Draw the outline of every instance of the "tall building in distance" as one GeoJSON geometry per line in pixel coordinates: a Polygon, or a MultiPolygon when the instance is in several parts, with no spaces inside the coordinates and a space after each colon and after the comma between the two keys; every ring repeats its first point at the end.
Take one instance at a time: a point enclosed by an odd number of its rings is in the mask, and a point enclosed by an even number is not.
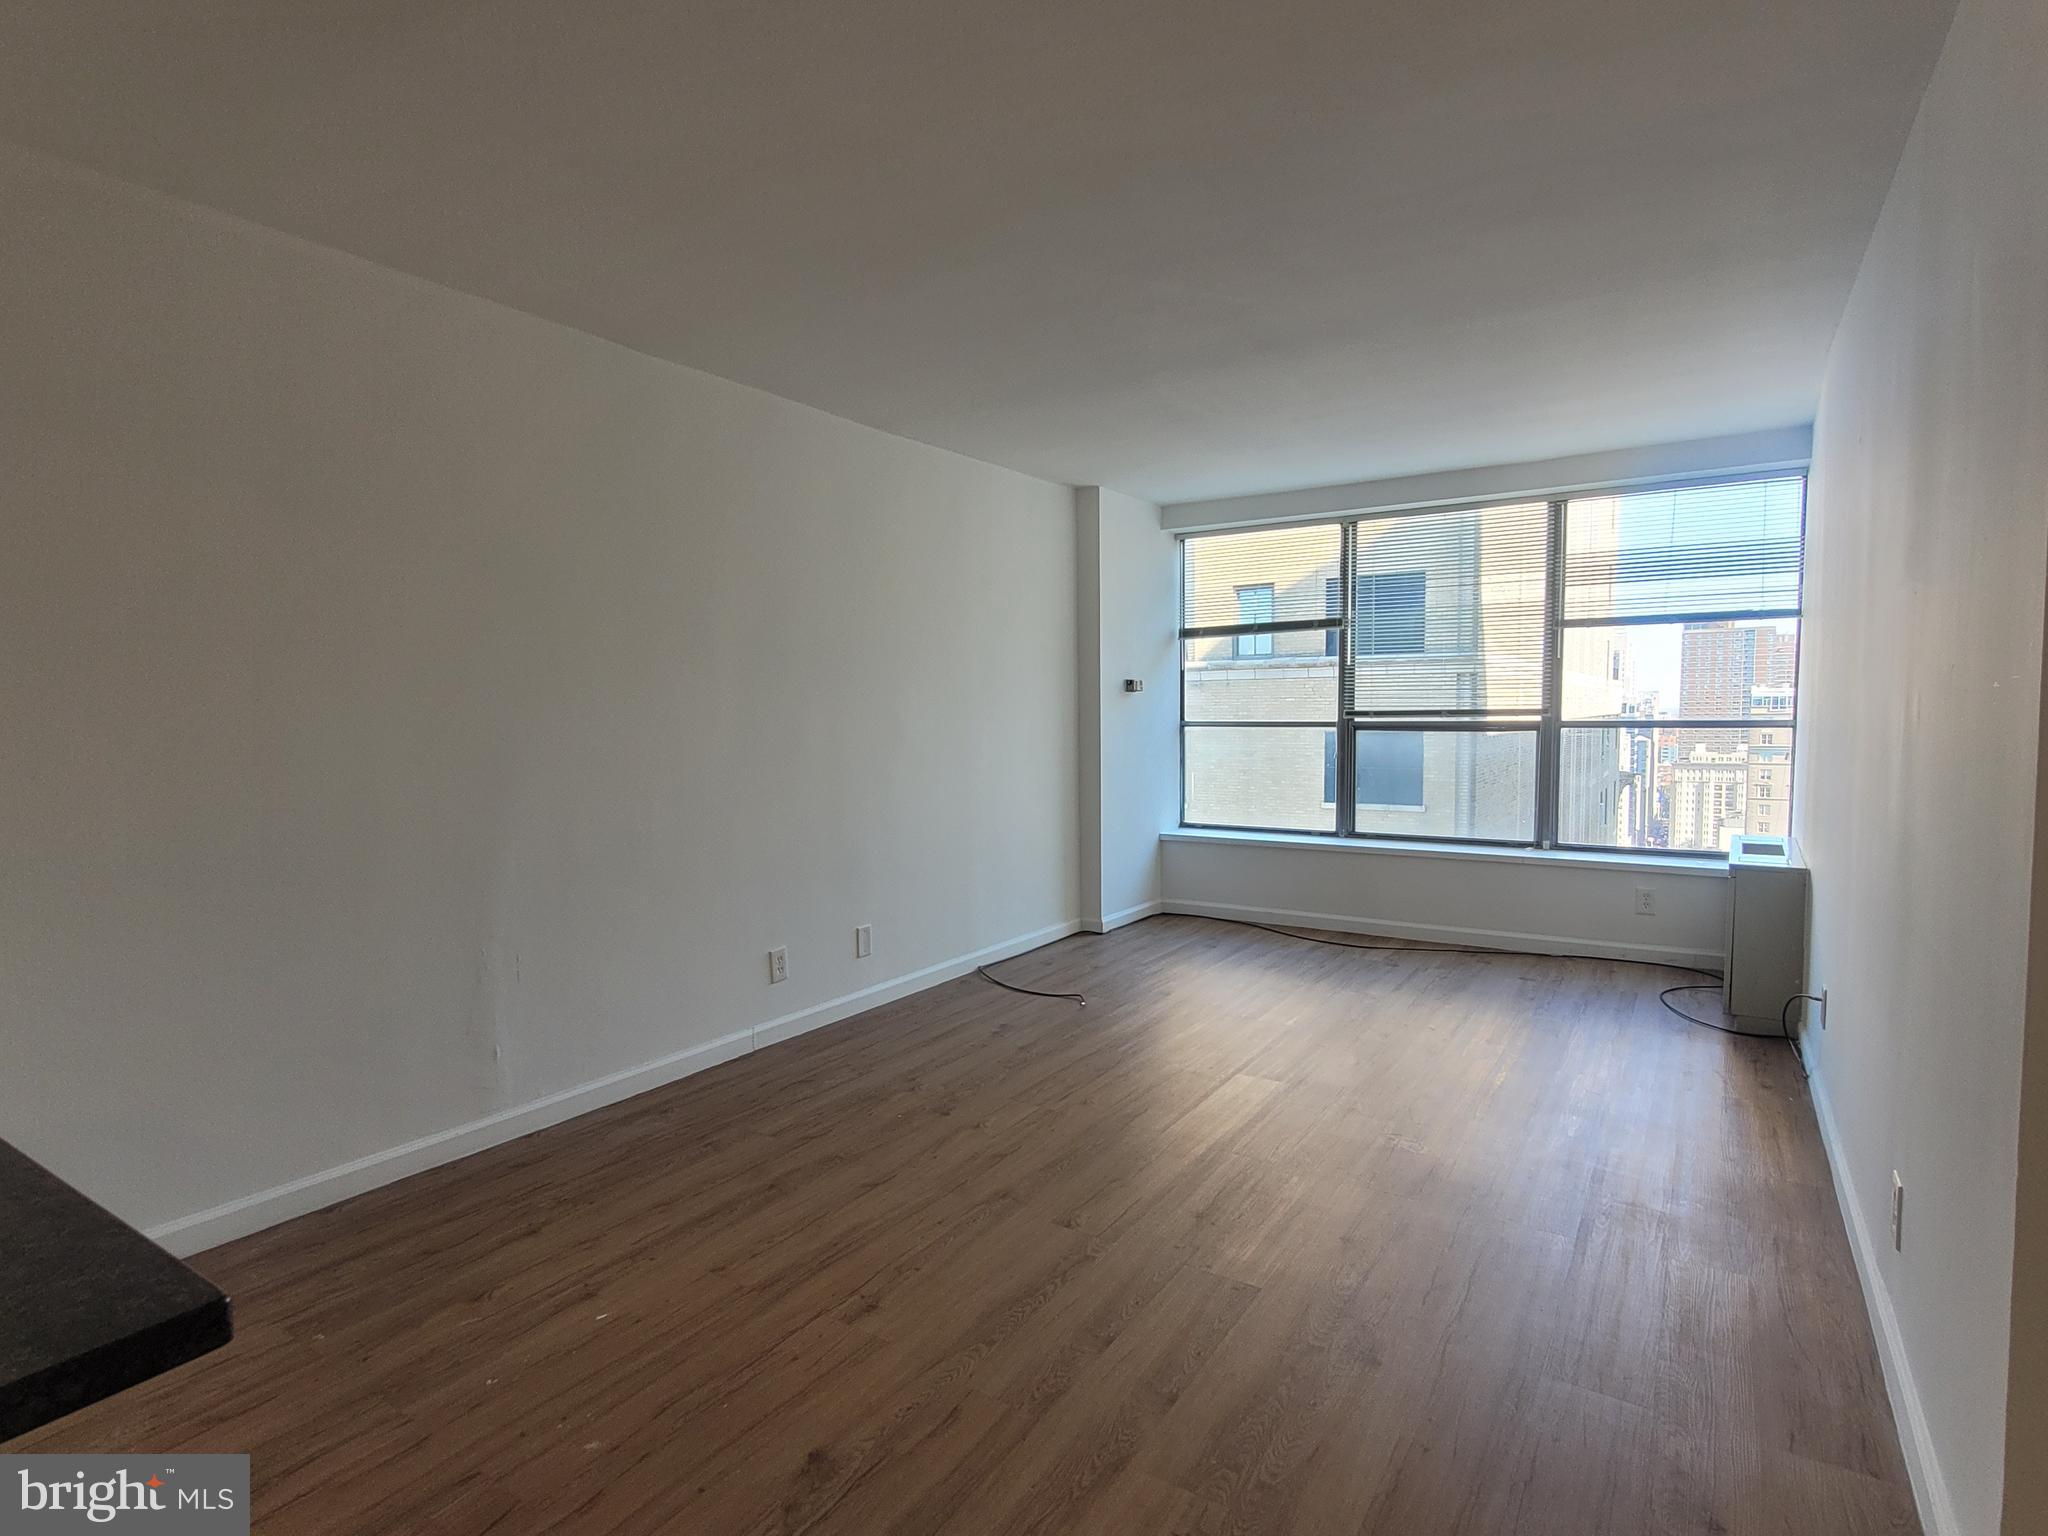
{"type": "Polygon", "coordinates": [[[1727,850],[1735,834],[1782,835],[1789,831],[1796,634],[1771,623],[1688,624],[1683,635],[1679,684],[1682,713],[1693,717],[1755,720],[1748,728],[1672,727],[1661,734],[1667,846],[1675,850],[1727,850]]]}
{"type": "Polygon", "coordinates": [[[1754,728],[1748,733],[1748,767],[1744,814],[1745,829],[1749,834],[1784,836],[1790,832],[1789,808],[1792,779],[1792,728],[1793,692],[1789,683],[1782,687],[1759,686],[1753,694],[1753,715],[1783,717],[1754,728]]]}
{"type": "MultiPolygon", "coordinates": [[[[1617,844],[1630,821],[1634,797],[1627,734],[1620,728],[1574,727],[1560,731],[1559,760],[1558,840],[1567,845],[1610,846],[1617,844]]],[[[1565,666],[1574,715],[1617,718],[1630,712],[1627,700],[1633,684],[1627,651],[1612,630],[1573,630],[1565,642],[1565,666]]]]}
{"type": "MultiPolygon", "coordinates": [[[[1756,694],[1790,695],[1796,668],[1796,637],[1773,624],[1716,621],[1685,624],[1682,636],[1679,681],[1679,715],[1696,719],[1747,718],[1753,713],[1756,694]]],[[[1703,745],[1713,752],[1737,751],[1744,743],[1745,733],[1734,729],[1682,732],[1677,757],[1686,758],[1694,746],[1703,745]]]]}
{"type": "Polygon", "coordinates": [[[1675,850],[1726,850],[1733,835],[1744,830],[1747,779],[1746,756],[1742,751],[1718,752],[1697,744],[1671,768],[1669,799],[1669,847],[1675,850]]]}

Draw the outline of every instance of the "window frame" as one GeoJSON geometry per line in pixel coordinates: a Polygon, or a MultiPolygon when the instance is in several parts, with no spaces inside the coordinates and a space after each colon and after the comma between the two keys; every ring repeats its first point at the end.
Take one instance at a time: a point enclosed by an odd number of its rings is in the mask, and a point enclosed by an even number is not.
{"type": "MultiPolygon", "coordinates": [[[[1254,624],[1183,626],[1177,631],[1181,650],[1180,771],[1181,829],[1272,834],[1276,829],[1187,819],[1187,745],[1189,728],[1314,728],[1335,733],[1337,749],[1335,830],[1289,829],[1284,835],[1348,841],[1549,850],[1708,862],[1726,861],[1721,850],[1650,848],[1560,840],[1562,736],[1566,729],[1630,729],[1626,722],[1563,718],[1564,635],[1567,629],[1712,622],[1792,622],[1794,626],[1791,715],[1704,719],[1661,717],[1644,722],[1659,730],[1783,730],[1788,766],[1797,757],[1799,683],[1804,641],[1804,589],[1809,470],[1806,466],[1658,480],[1654,483],[1584,488],[1544,495],[1503,496],[1418,507],[1385,509],[1177,533],[1177,617],[1185,618],[1187,543],[1211,534],[1256,532],[1267,528],[1335,526],[1340,534],[1338,583],[1342,600],[1340,615],[1254,624]],[[1376,714],[1344,708],[1353,699],[1359,525],[1413,515],[1473,512],[1540,501],[1547,504],[1541,706],[1537,712],[1450,710],[1376,714]],[[1564,615],[1568,507],[1574,501],[1771,481],[1796,479],[1800,485],[1799,564],[1794,607],[1570,619],[1564,615]],[[1530,840],[1357,830],[1356,734],[1363,729],[1411,731],[1427,739],[1434,733],[1532,731],[1537,743],[1534,834],[1530,840]],[[1190,721],[1187,716],[1187,644],[1192,640],[1232,637],[1232,659],[1255,660],[1239,652],[1240,637],[1314,631],[1334,635],[1339,672],[1335,720],[1190,721]]],[[[1796,775],[1785,780],[1785,817],[1791,819],[1796,775]]]]}
{"type": "MultiPolygon", "coordinates": [[[[1274,652],[1271,626],[1275,621],[1270,618],[1262,621],[1241,621],[1241,627],[1233,638],[1232,659],[1250,661],[1273,658],[1274,652]],[[1265,646],[1260,650],[1258,643],[1262,639],[1265,646]],[[1252,641],[1251,649],[1246,648],[1246,641],[1252,641]]],[[[1270,615],[1275,612],[1275,584],[1271,582],[1238,584],[1235,589],[1236,602],[1241,616],[1245,610],[1247,594],[1264,594],[1264,612],[1270,615]]]]}
{"type": "MultiPolygon", "coordinates": [[[[1334,809],[1338,801],[1337,791],[1339,787],[1337,776],[1338,753],[1337,738],[1342,726],[1333,726],[1325,729],[1324,774],[1327,793],[1321,804],[1334,809]]],[[[1428,809],[1426,800],[1404,801],[1369,801],[1356,798],[1357,787],[1353,784],[1353,809],[1368,809],[1380,811],[1419,811],[1428,809]]],[[[1386,730],[1380,734],[1412,736],[1421,750],[1420,755],[1426,759],[1426,732],[1400,727],[1386,730]]],[[[1418,762],[1416,769],[1417,780],[1426,780],[1426,762],[1418,762]]],[[[1355,737],[1358,728],[1354,725],[1354,774],[1358,768],[1355,737]]]]}
{"type": "Polygon", "coordinates": [[[1351,725],[1353,739],[1353,780],[1351,800],[1354,818],[1358,809],[1401,812],[1427,810],[1427,779],[1428,731],[1396,725],[1379,729],[1374,735],[1412,737],[1417,749],[1417,760],[1414,771],[1418,787],[1417,793],[1424,797],[1416,800],[1364,800],[1359,798],[1356,779],[1360,769],[1357,753],[1357,737],[1362,731],[1354,721],[1351,725]]]}
{"type": "MultiPolygon", "coordinates": [[[[1414,578],[1416,645],[1397,649],[1374,647],[1355,654],[1379,657],[1418,656],[1427,654],[1426,620],[1428,597],[1427,571],[1404,571],[1353,572],[1354,583],[1368,582],[1372,585],[1375,613],[1377,617],[1380,582],[1394,578],[1414,578]]],[[[1343,632],[1340,627],[1327,630],[1325,659],[1338,659],[1343,632]]],[[[1332,598],[1341,598],[1336,586],[1342,577],[1329,577],[1325,579],[1327,595],[1332,598]]],[[[1356,611],[1357,593],[1354,589],[1353,607],[1356,611]]],[[[1377,619],[1373,638],[1377,639],[1377,619]]]]}

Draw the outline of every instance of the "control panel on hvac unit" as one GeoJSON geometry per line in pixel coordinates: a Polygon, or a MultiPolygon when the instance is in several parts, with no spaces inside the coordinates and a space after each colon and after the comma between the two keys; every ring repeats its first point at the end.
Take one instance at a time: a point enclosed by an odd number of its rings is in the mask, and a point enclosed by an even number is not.
{"type": "Polygon", "coordinates": [[[1744,1033],[1779,1034],[1786,1002],[1805,992],[1807,872],[1790,837],[1743,835],[1733,838],[1729,856],[1731,903],[1724,977],[1724,1007],[1744,1033]]]}

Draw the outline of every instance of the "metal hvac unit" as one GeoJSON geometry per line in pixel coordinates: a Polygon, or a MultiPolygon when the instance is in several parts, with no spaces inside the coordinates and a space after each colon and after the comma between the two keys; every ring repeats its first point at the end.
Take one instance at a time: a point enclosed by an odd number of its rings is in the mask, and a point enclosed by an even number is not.
{"type": "Polygon", "coordinates": [[[1729,856],[1731,900],[1724,974],[1724,1006],[1740,1033],[1779,1035],[1787,1002],[1805,992],[1807,888],[1808,874],[1789,836],[1739,835],[1732,840],[1729,856]]]}

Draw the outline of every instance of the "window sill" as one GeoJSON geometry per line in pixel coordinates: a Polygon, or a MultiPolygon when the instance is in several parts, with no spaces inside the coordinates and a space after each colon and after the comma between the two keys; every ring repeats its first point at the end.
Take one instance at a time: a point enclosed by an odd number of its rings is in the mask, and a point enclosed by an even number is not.
{"type": "Polygon", "coordinates": [[[1706,859],[1636,852],[1615,853],[1462,845],[1417,841],[1374,840],[1295,834],[1180,828],[1160,833],[1162,842],[1314,850],[1334,853],[1464,860],[1556,867],[1601,869],[1716,878],[1727,877],[1726,859],[1706,859]]]}

